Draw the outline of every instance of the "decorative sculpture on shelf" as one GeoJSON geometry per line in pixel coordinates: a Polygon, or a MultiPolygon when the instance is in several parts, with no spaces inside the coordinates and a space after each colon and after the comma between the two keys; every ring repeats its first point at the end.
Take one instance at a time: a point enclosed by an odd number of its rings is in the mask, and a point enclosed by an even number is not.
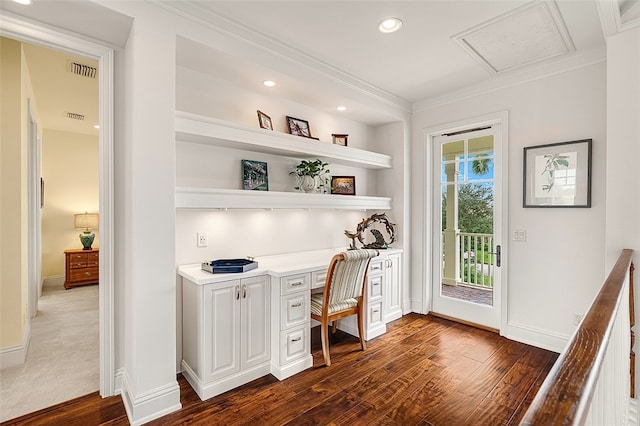
{"type": "Polygon", "coordinates": [[[350,250],[357,249],[355,240],[358,239],[364,249],[384,249],[389,248],[391,243],[395,242],[395,224],[391,223],[389,219],[385,213],[379,214],[375,213],[370,217],[362,220],[357,226],[356,232],[351,232],[345,229],[345,235],[351,239],[350,250]],[[383,233],[387,233],[388,241],[385,237],[383,233]]]}

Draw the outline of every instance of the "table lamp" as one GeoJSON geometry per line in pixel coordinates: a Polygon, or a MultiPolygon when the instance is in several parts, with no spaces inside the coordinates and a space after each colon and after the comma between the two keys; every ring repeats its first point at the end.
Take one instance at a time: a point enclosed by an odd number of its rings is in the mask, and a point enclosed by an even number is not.
{"type": "Polygon", "coordinates": [[[99,215],[96,213],[86,213],[76,214],[74,216],[74,225],[76,229],[84,229],[83,233],[79,234],[79,238],[83,245],[83,250],[90,250],[93,248],[91,246],[94,240],[95,234],[89,230],[98,228],[99,220],[99,215]]]}

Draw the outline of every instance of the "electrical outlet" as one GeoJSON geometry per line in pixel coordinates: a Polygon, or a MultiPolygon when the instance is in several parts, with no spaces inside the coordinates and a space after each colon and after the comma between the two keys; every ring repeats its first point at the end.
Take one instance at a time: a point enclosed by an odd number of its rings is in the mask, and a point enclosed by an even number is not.
{"type": "Polygon", "coordinates": [[[583,317],[583,314],[574,313],[574,325],[579,325],[583,317]]]}
{"type": "Polygon", "coordinates": [[[200,247],[207,247],[208,243],[208,237],[206,232],[198,232],[197,235],[197,246],[200,247]]]}
{"type": "Polygon", "coordinates": [[[517,230],[513,231],[513,241],[517,241],[524,242],[526,241],[526,231],[524,230],[517,230]]]}

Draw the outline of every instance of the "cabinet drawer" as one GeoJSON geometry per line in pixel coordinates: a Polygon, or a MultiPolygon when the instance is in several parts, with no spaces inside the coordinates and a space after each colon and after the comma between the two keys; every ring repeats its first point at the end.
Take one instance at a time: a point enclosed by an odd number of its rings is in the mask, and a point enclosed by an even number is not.
{"type": "Polygon", "coordinates": [[[85,253],[75,253],[70,255],[69,256],[69,267],[73,269],[76,268],[83,268],[87,266],[87,254],[85,253]]]}
{"type": "Polygon", "coordinates": [[[312,289],[319,288],[323,288],[325,284],[327,274],[327,270],[325,267],[325,269],[317,271],[312,271],[311,274],[311,287],[312,289]]]}
{"type": "Polygon", "coordinates": [[[309,338],[310,334],[308,325],[304,325],[290,330],[282,331],[280,335],[280,364],[286,364],[298,358],[304,357],[310,353],[310,343],[309,338]]]}
{"type": "Polygon", "coordinates": [[[93,281],[97,282],[99,279],[99,268],[95,267],[94,268],[74,269],[70,270],[70,282],[83,281],[93,281]]]}
{"type": "Polygon", "coordinates": [[[383,260],[375,260],[377,261],[372,261],[370,262],[368,274],[369,276],[373,274],[382,273],[384,269],[384,267],[383,260]]]}
{"type": "Polygon", "coordinates": [[[294,326],[308,324],[310,320],[310,297],[309,290],[301,293],[296,293],[292,295],[284,296],[281,299],[281,329],[283,330],[294,326]]]}
{"type": "Polygon", "coordinates": [[[368,329],[374,327],[383,323],[382,318],[382,301],[368,304],[367,309],[367,315],[366,328],[368,329]]]}
{"type": "Polygon", "coordinates": [[[86,254],[87,258],[86,262],[88,267],[99,266],[99,253],[95,252],[94,252],[86,254]]]}
{"type": "Polygon", "coordinates": [[[301,291],[310,289],[310,273],[305,273],[307,274],[302,274],[283,277],[280,279],[281,283],[281,295],[285,295],[301,291]]]}
{"type": "Polygon", "coordinates": [[[382,298],[383,276],[378,274],[377,276],[373,276],[368,278],[367,301],[373,301],[382,298]]]}

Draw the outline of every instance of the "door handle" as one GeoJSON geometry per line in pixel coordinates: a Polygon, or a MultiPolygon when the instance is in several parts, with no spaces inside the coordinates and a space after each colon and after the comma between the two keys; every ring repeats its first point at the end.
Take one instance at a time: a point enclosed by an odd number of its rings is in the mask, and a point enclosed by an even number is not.
{"type": "Polygon", "coordinates": [[[488,254],[492,254],[496,255],[496,266],[499,267],[501,266],[501,245],[496,245],[496,250],[495,252],[491,252],[488,254]]]}

